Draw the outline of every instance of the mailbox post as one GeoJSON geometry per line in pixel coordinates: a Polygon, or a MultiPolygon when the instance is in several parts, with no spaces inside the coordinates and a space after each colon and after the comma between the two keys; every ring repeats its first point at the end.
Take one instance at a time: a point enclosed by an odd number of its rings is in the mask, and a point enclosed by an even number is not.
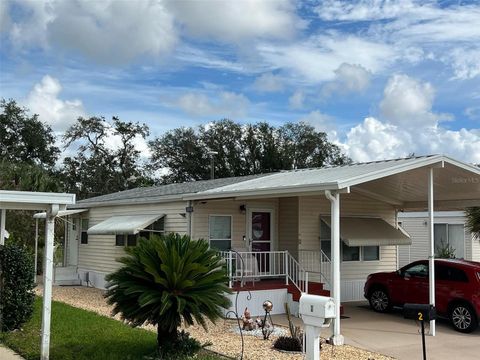
{"type": "Polygon", "coordinates": [[[434,306],[429,304],[416,304],[408,303],[404,305],[404,318],[409,319],[420,321],[421,325],[422,342],[423,358],[425,360],[427,359],[426,355],[425,332],[425,327],[424,325],[425,321],[431,321],[436,319],[436,310],[434,306]]]}
{"type": "Polygon", "coordinates": [[[329,327],[332,321],[336,316],[334,299],[329,297],[313,295],[303,293],[300,299],[299,306],[299,313],[304,323],[305,327],[306,341],[305,340],[306,360],[320,360],[320,337],[321,329],[329,327]]]}

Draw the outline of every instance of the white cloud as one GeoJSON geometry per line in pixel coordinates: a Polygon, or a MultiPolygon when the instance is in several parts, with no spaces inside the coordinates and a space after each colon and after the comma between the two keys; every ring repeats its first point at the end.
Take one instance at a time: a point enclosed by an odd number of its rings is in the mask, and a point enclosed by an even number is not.
{"type": "Polygon", "coordinates": [[[341,63],[350,63],[354,58],[356,64],[371,72],[375,73],[384,70],[396,60],[398,55],[393,47],[379,42],[367,40],[357,36],[332,33],[328,35],[314,36],[302,42],[298,42],[287,45],[277,45],[270,43],[262,43],[257,46],[257,50],[262,60],[275,68],[290,71],[292,78],[299,78],[295,81],[311,84],[316,84],[326,81],[335,80],[335,72],[341,63]]]}
{"type": "Polygon", "coordinates": [[[70,100],[63,100],[59,98],[62,88],[59,80],[47,75],[42,78],[40,83],[35,84],[33,88],[23,102],[26,107],[33,113],[38,114],[40,120],[50,125],[54,131],[64,131],[77,120],[78,116],[85,116],[85,110],[81,100],[76,99],[70,100]]]}
{"type": "Polygon", "coordinates": [[[11,28],[10,36],[12,44],[17,47],[26,46],[48,48],[52,46],[58,46],[57,50],[68,49],[76,51],[87,57],[103,63],[117,64],[125,63],[144,55],[159,56],[170,52],[175,44],[177,39],[173,16],[165,10],[164,4],[160,1],[117,1],[113,0],[95,1],[62,1],[58,0],[38,1],[24,1],[18,1],[18,5],[24,10],[22,17],[17,18],[11,28]]]}
{"type": "Polygon", "coordinates": [[[202,117],[209,116],[215,116],[220,118],[227,117],[236,118],[243,117],[247,114],[250,103],[248,99],[242,94],[232,93],[234,92],[221,91],[216,97],[208,96],[204,93],[195,93],[193,92],[187,93],[181,96],[176,100],[171,101],[166,101],[166,105],[174,106],[180,108],[189,115],[202,117]]]}
{"type": "Polygon", "coordinates": [[[326,83],[322,89],[322,94],[325,96],[329,96],[335,93],[345,94],[351,92],[360,92],[365,90],[370,85],[371,73],[361,66],[359,65],[354,65],[346,63],[342,63],[339,68],[334,71],[335,75],[335,79],[333,81],[326,83]]]}
{"type": "Polygon", "coordinates": [[[448,118],[448,115],[440,115],[433,112],[432,108],[435,93],[431,84],[421,82],[405,75],[394,75],[389,80],[384,91],[384,97],[380,104],[381,119],[370,117],[348,131],[341,145],[348,155],[356,161],[367,161],[401,157],[414,153],[418,155],[439,153],[449,155],[456,158],[475,163],[480,162],[480,129],[468,129],[450,130],[441,126],[440,120],[448,118]]]}
{"type": "Polygon", "coordinates": [[[457,131],[448,130],[441,127],[420,127],[416,129],[408,129],[372,118],[366,118],[363,122],[350,130],[341,146],[354,161],[369,161],[405,157],[412,153],[419,155],[430,154],[445,154],[469,162],[480,163],[480,130],[463,128],[457,131]]]}
{"type": "Polygon", "coordinates": [[[427,126],[436,126],[437,122],[442,119],[447,120],[451,116],[432,113],[432,109],[435,93],[433,86],[428,82],[422,83],[417,80],[406,75],[398,74],[390,78],[384,90],[384,97],[380,104],[380,110],[382,118],[386,119],[391,123],[397,125],[410,127],[427,126]]]}
{"type": "Polygon", "coordinates": [[[289,98],[289,106],[294,109],[298,109],[302,108],[305,100],[305,93],[301,90],[296,90],[289,98]]]}
{"type": "Polygon", "coordinates": [[[265,73],[256,79],[253,85],[254,89],[260,92],[278,92],[284,90],[284,84],[282,79],[280,76],[269,73],[265,73]]]}
{"type": "Polygon", "coordinates": [[[444,57],[445,61],[450,64],[454,72],[454,78],[459,79],[471,79],[476,77],[480,75],[480,47],[470,49],[456,48],[448,55],[444,57]]]}
{"type": "Polygon", "coordinates": [[[268,39],[280,39],[291,38],[297,30],[303,28],[306,24],[296,14],[296,7],[293,1],[287,0],[266,1],[260,0],[225,1],[181,1],[169,0],[165,2],[168,8],[175,16],[176,20],[182,24],[189,35],[195,37],[203,37],[220,40],[225,42],[242,43],[246,41],[259,38],[268,39]]]}
{"type": "Polygon", "coordinates": [[[464,112],[465,115],[469,118],[475,120],[480,119],[480,106],[470,106],[472,107],[467,107],[464,112]]]}

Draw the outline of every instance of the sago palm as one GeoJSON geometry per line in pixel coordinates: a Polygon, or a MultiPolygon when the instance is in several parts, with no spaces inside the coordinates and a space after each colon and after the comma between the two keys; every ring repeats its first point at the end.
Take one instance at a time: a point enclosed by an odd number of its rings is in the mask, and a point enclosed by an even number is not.
{"type": "Polygon", "coordinates": [[[475,238],[480,239],[480,207],[471,207],[466,209],[466,225],[468,230],[472,233],[475,238]]]}
{"type": "Polygon", "coordinates": [[[156,325],[158,330],[157,341],[159,346],[176,340],[182,319],[187,326],[197,323],[206,328],[206,318],[213,322],[222,316],[222,308],[226,308],[231,304],[226,295],[229,291],[227,284],[228,279],[220,256],[203,240],[193,241],[189,237],[175,234],[160,237],[156,236],[149,240],[141,239],[136,247],[126,248],[127,255],[119,260],[123,265],[120,269],[107,276],[108,283],[106,297],[109,304],[114,305],[113,312],[132,325],[137,326],[147,323],[156,325]]]}

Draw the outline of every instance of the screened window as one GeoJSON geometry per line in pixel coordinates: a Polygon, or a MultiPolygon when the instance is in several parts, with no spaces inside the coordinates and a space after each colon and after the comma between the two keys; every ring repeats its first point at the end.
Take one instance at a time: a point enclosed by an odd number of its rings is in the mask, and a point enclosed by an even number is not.
{"type": "Polygon", "coordinates": [[[116,236],[116,240],[115,245],[118,246],[125,246],[125,235],[123,234],[117,234],[116,236]]]}
{"type": "Polygon", "coordinates": [[[440,251],[440,250],[447,247],[447,246],[453,248],[454,252],[456,258],[463,258],[465,250],[464,247],[465,238],[464,229],[464,225],[460,224],[434,224],[434,241],[435,251],[437,255],[440,251]]]}
{"type": "Polygon", "coordinates": [[[223,215],[211,215],[209,218],[209,234],[210,246],[216,249],[225,251],[231,249],[232,229],[232,217],[223,215]]]}
{"type": "MultiPolygon", "coordinates": [[[[358,246],[354,247],[350,247],[342,241],[341,251],[342,261],[360,261],[361,258],[364,261],[374,261],[379,260],[380,256],[380,250],[379,246],[366,246],[360,247],[358,246]]],[[[320,236],[321,248],[325,255],[331,259],[331,230],[327,223],[322,220],[320,222],[320,236]]]]}
{"type": "Polygon", "coordinates": [[[80,240],[81,244],[88,244],[88,235],[87,230],[88,232],[89,223],[88,219],[81,219],[81,232],[80,236],[81,238],[80,240]]]}

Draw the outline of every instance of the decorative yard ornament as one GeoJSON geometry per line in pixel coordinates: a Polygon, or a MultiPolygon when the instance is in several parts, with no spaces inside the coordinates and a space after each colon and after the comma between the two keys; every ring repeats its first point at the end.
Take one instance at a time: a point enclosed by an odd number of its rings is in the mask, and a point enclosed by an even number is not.
{"type": "Polygon", "coordinates": [[[251,318],[251,314],[247,307],[246,307],[243,315],[242,318],[243,325],[242,329],[246,331],[251,331],[255,329],[255,323],[253,319],[251,318]]]}
{"type": "MultiPolygon", "coordinates": [[[[263,321],[261,319],[261,327],[264,340],[268,340],[270,335],[274,330],[273,320],[272,320],[271,316],[271,312],[273,308],[273,304],[270,300],[266,300],[263,304],[263,308],[265,311],[265,315],[263,321]],[[267,321],[267,316],[269,319],[269,321],[267,321]]],[[[258,320],[257,318],[257,322],[258,324],[258,320]]]]}

